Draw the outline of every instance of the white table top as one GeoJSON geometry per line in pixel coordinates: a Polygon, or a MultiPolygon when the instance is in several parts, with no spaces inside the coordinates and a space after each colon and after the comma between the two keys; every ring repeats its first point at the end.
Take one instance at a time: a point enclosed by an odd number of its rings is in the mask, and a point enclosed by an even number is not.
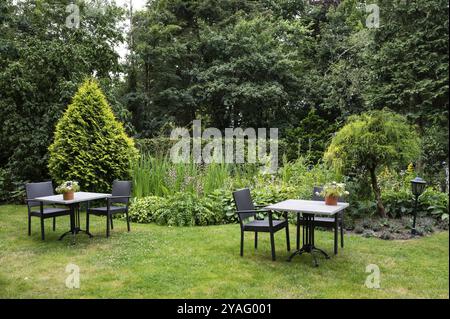
{"type": "Polygon", "coordinates": [[[33,200],[40,201],[46,203],[58,204],[67,205],[83,202],[92,200],[103,199],[111,196],[111,194],[102,193],[80,192],[75,192],[74,195],[74,199],[72,200],[63,200],[63,196],[62,194],[58,195],[47,196],[34,198],[33,200]]]}
{"type": "Polygon", "coordinates": [[[335,206],[330,205],[326,205],[324,201],[304,200],[295,200],[291,199],[289,200],[283,201],[272,205],[266,206],[265,209],[277,211],[296,212],[300,212],[312,214],[323,215],[333,215],[343,210],[349,206],[349,203],[339,203],[335,206]]]}

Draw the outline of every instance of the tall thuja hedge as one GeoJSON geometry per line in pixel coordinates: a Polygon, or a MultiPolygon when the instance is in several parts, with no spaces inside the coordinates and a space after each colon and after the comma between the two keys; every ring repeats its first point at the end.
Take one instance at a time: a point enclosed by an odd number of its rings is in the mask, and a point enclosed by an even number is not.
{"type": "Polygon", "coordinates": [[[110,106],[96,81],[88,78],[81,86],[63,116],[57,124],[53,143],[49,148],[50,155],[49,160],[49,168],[51,176],[58,182],[65,180],[77,180],[84,191],[95,191],[100,192],[109,190],[114,179],[125,179],[130,177],[130,163],[138,153],[131,138],[127,136],[121,123],[117,121],[110,106]]]}

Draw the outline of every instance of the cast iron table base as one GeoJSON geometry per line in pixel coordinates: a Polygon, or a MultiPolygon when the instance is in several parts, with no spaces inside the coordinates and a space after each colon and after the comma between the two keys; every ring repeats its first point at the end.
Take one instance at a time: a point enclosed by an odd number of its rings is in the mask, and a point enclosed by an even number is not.
{"type": "MultiPolygon", "coordinates": [[[[315,223],[314,222],[314,214],[309,214],[303,213],[302,218],[304,222],[303,225],[303,246],[299,249],[298,249],[289,257],[288,261],[290,262],[294,256],[298,255],[302,255],[304,253],[309,253],[312,255],[315,267],[319,266],[315,253],[316,252],[320,253],[324,255],[326,259],[330,258],[326,252],[319,248],[315,247],[314,238],[315,223]]],[[[299,222],[300,213],[297,213],[297,219],[299,222]]],[[[296,239],[299,240],[299,238],[296,239]]],[[[297,246],[298,248],[298,243],[297,246]]]]}
{"type": "Polygon", "coordinates": [[[62,240],[66,235],[71,234],[72,234],[72,240],[74,240],[76,234],[82,232],[86,234],[91,238],[94,236],[91,233],[86,230],[81,229],[80,224],[80,207],[79,203],[75,203],[75,204],[70,205],[70,225],[71,229],[60,236],[59,240],[62,240]]]}

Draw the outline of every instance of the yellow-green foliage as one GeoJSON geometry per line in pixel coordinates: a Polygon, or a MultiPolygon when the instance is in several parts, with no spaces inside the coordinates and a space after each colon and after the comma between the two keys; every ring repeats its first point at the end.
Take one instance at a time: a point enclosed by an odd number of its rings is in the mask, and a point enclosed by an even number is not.
{"type": "Polygon", "coordinates": [[[347,123],[334,137],[328,149],[324,155],[325,160],[329,163],[333,164],[338,170],[344,173],[356,172],[358,170],[369,170],[376,169],[383,166],[392,167],[396,165],[403,167],[410,162],[418,159],[420,152],[420,141],[418,136],[413,127],[409,125],[404,117],[386,109],[384,110],[372,111],[367,113],[350,117],[347,123]]]}
{"type": "Polygon", "coordinates": [[[79,182],[82,191],[105,191],[109,190],[114,179],[124,179],[129,178],[131,163],[138,153],[131,138],[127,136],[121,123],[117,121],[108,103],[97,82],[92,79],[88,79],[81,86],[63,116],[57,124],[53,143],[49,148],[50,156],[48,165],[52,177],[58,183],[64,180],[75,180],[79,182]]]}

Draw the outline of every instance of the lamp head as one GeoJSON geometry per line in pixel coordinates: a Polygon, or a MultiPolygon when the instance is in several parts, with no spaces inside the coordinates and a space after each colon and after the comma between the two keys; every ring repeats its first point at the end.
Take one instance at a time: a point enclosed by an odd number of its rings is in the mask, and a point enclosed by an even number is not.
{"type": "Polygon", "coordinates": [[[413,195],[417,196],[417,197],[421,195],[422,194],[424,190],[426,185],[426,181],[419,177],[414,178],[416,179],[411,180],[412,191],[413,195]]]}

